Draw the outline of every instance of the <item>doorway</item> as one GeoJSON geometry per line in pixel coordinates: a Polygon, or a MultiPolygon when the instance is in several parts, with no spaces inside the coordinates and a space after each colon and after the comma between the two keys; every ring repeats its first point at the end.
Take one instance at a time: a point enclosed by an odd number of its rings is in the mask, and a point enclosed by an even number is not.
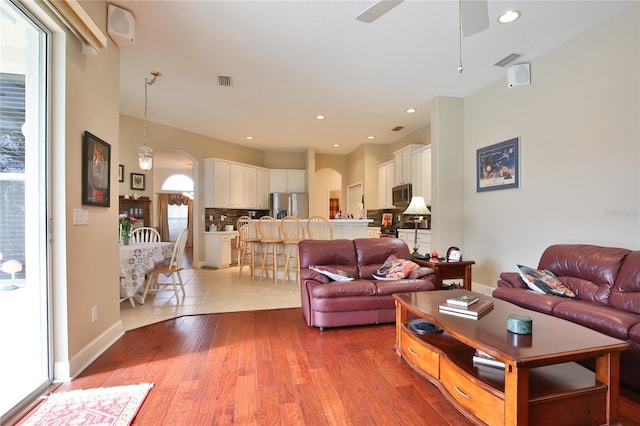
{"type": "Polygon", "coordinates": [[[363,189],[363,185],[362,181],[352,185],[347,186],[347,209],[349,217],[358,218],[364,218],[364,208],[363,189]]]}

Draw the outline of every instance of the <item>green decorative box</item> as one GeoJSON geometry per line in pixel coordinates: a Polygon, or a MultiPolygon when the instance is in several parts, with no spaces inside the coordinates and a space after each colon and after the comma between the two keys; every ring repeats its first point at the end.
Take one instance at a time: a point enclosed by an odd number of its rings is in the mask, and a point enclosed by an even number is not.
{"type": "Polygon", "coordinates": [[[513,314],[509,314],[507,320],[507,330],[514,333],[519,334],[532,334],[532,319],[527,316],[513,314]]]}

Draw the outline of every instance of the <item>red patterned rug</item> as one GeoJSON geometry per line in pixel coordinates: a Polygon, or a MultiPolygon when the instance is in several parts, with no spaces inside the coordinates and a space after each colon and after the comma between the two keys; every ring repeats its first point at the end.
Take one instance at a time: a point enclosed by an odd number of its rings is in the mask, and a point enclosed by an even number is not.
{"type": "Polygon", "coordinates": [[[56,393],[51,395],[31,414],[20,425],[30,426],[92,425],[130,425],[154,383],[139,383],[141,384],[103,388],[99,388],[56,393]]]}

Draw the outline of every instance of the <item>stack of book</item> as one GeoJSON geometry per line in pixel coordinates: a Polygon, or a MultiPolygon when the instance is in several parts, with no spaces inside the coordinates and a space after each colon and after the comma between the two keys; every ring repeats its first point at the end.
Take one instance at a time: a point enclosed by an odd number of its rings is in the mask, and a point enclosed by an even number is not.
{"type": "Polygon", "coordinates": [[[503,369],[505,368],[505,363],[495,358],[483,351],[476,349],[475,353],[473,357],[473,361],[474,365],[483,365],[503,369]]]}
{"type": "Polygon", "coordinates": [[[486,300],[480,300],[479,298],[472,295],[462,295],[447,299],[446,304],[439,305],[439,312],[451,315],[478,320],[478,319],[485,315],[493,309],[493,302],[486,300]]]}

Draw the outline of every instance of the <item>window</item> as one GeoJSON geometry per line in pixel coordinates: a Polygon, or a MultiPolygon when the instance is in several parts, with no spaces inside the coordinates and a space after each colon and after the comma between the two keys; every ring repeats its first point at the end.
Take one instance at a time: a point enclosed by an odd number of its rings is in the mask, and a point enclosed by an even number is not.
{"type": "Polygon", "coordinates": [[[50,374],[47,250],[46,114],[47,110],[46,73],[47,35],[31,18],[9,1],[0,0],[0,101],[0,325],[0,340],[4,349],[0,353],[0,423],[51,383],[50,374]]]}

